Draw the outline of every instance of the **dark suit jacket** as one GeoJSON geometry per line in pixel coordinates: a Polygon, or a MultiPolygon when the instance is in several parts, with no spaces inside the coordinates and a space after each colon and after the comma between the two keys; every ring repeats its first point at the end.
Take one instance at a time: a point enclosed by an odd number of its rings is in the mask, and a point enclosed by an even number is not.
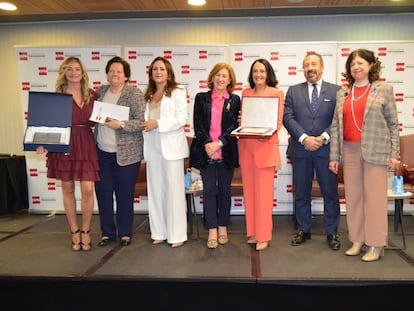
{"type": "MultiPolygon", "coordinates": [[[[211,118],[211,91],[198,93],[195,98],[193,115],[194,135],[190,149],[190,167],[194,167],[201,170],[207,167],[209,158],[205,150],[204,145],[212,141],[209,134],[211,118]]],[[[219,139],[223,142],[222,155],[224,163],[227,168],[233,168],[238,166],[238,158],[237,139],[230,136],[231,132],[238,127],[238,118],[240,107],[240,97],[235,94],[230,94],[230,98],[225,100],[223,107],[222,120],[222,131],[219,139]]]]}
{"type": "MultiPolygon", "coordinates": [[[[340,86],[322,81],[321,90],[318,99],[317,107],[314,113],[311,109],[307,82],[302,83],[289,87],[286,94],[283,121],[283,123],[290,135],[287,155],[293,157],[307,157],[311,151],[305,150],[303,145],[299,141],[300,136],[305,133],[311,136],[318,136],[325,132],[330,135],[330,127],[332,120],[336,103],[336,93],[340,88],[340,86]]],[[[329,144],[325,144],[314,153],[322,153],[329,156],[329,144]]]]}

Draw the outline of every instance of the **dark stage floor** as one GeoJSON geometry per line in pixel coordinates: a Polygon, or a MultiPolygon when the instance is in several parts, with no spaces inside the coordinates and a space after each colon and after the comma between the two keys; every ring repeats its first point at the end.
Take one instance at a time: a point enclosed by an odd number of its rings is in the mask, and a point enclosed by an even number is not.
{"type": "MultiPolygon", "coordinates": [[[[101,310],[131,306],[135,309],[168,310],[176,307],[185,310],[244,310],[253,308],[260,311],[267,304],[272,304],[279,310],[323,310],[396,310],[405,303],[412,303],[414,291],[414,218],[410,215],[403,216],[407,246],[406,250],[386,249],[384,258],[377,262],[367,263],[361,261],[360,256],[350,257],[344,255],[344,251],[350,246],[346,232],[346,218],[342,215],[339,233],[342,241],[342,250],[333,252],[326,245],[322,216],[314,216],[312,239],[301,246],[291,247],[290,241],[295,232],[291,215],[275,215],[273,239],[268,249],[258,252],[246,242],[244,216],[232,216],[229,228],[230,243],[214,250],[206,249],[207,230],[202,226],[202,215],[198,215],[200,226],[200,238],[194,233],[182,248],[172,249],[168,244],[152,245],[146,221],[146,215],[135,215],[135,231],[131,246],[121,247],[117,244],[101,248],[96,246],[100,236],[98,215],[94,215],[92,230],[94,246],[91,252],[74,252],[70,250],[70,235],[64,215],[34,215],[24,212],[0,217],[0,292],[4,300],[12,301],[12,311],[27,308],[34,310],[101,310]]],[[[401,232],[394,232],[393,226],[394,216],[390,215],[390,246],[402,246],[401,232]]]]}

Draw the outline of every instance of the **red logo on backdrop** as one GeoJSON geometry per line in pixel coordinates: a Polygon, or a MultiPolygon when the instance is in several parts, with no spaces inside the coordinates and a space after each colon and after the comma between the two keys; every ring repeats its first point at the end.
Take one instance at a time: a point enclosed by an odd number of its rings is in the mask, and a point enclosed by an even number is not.
{"type": "Polygon", "coordinates": [[[401,123],[398,125],[400,126],[399,131],[402,132],[403,130],[404,125],[405,124],[401,123]]]}
{"type": "Polygon", "coordinates": [[[316,51],[307,51],[306,54],[307,55],[316,53],[316,51]]]}
{"type": "Polygon", "coordinates": [[[48,182],[47,185],[48,190],[51,191],[56,190],[56,183],[54,182],[48,182]]]}
{"type": "Polygon", "coordinates": [[[101,87],[101,81],[94,81],[92,82],[93,88],[95,91],[100,85],[101,87]]]}
{"type": "Polygon", "coordinates": [[[164,58],[167,59],[172,59],[172,50],[164,50],[164,58]]]}
{"type": "Polygon", "coordinates": [[[38,72],[39,76],[47,76],[47,67],[38,67],[38,72]]]}
{"type": "Polygon", "coordinates": [[[139,197],[134,197],[133,203],[135,204],[139,204],[140,202],[140,197],[138,196],[139,197]]]}
{"type": "Polygon", "coordinates": [[[288,66],[288,75],[291,76],[296,76],[297,74],[297,67],[295,66],[288,66]]]}
{"type": "Polygon", "coordinates": [[[277,207],[278,203],[277,205],[277,199],[274,199],[273,202],[273,207],[277,207]]]}
{"type": "Polygon", "coordinates": [[[404,100],[404,93],[396,93],[395,96],[395,101],[398,102],[403,102],[404,100]]]}
{"type": "Polygon", "coordinates": [[[63,61],[65,57],[65,55],[63,51],[55,51],[55,59],[58,61],[63,61]]]}
{"type": "Polygon", "coordinates": [[[345,78],[341,78],[340,82],[341,80],[341,86],[344,87],[348,86],[348,82],[345,78]]]}
{"type": "Polygon", "coordinates": [[[270,54],[270,60],[275,61],[279,60],[279,52],[277,51],[271,51],[270,54]]]}
{"type": "Polygon", "coordinates": [[[396,71],[399,72],[405,71],[405,63],[403,62],[397,62],[396,65],[396,71]]]}
{"type": "Polygon", "coordinates": [[[22,84],[22,90],[25,91],[29,91],[30,89],[30,82],[28,81],[23,81],[22,84]]]}
{"type": "Polygon", "coordinates": [[[346,204],[346,199],[345,198],[341,198],[340,200],[339,198],[339,203],[342,204],[346,204]]]}
{"type": "Polygon", "coordinates": [[[41,202],[40,196],[32,196],[32,204],[40,204],[41,202]]]}
{"type": "Polygon", "coordinates": [[[187,102],[189,105],[190,101],[190,96],[187,91],[186,96],[187,102]]]}
{"type": "Polygon", "coordinates": [[[128,84],[132,86],[133,86],[137,87],[138,83],[137,84],[137,80],[130,80],[128,84]]]}
{"type": "Polygon", "coordinates": [[[348,57],[351,51],[349,47],[347,48],[343,47],[345,48],[341,48],[341,57],[348,57]]]}
{"type": "Polygon", "coordinates": [[[27,120],[28,118],[28,113],[26,110],[24,113],[24,119],[27,120]]]}
{"type": "Polygon", "coordinates": [[[137,59],[137,51],[133,50],[131,50],[127,52],[128,58],[129,59],[137,59]]]}
{"type": "Polygon", "coordinates": [[[292,193],[293,191],[293,185],[289,184],[287,184],[286,187],[286,192],[288,193],[292,193]]]}
{"type": "Polygon", "coordinates": [[[207,59],[208,57],[208,51],[206,50],[200,50],[199,53],[199,59],[207,59]]]}
{"type": "Polygon", "coordinates": [[[189,133],[190,131],[190,124],[185,124],[184,127],[184,132],[189,133]]]}
{"type": "Polygon", "coordinates": [[[199,80],[199,88],[202,89],[206,89],[208,88],[208,84],[207,80],[199,80]]]}
{"type": "Polygon", "coordinates": [[[190,65],[182,65],[181,68],[181,74],[190,74],[190,65]]]}
{"type": "Polygon", "coordinates": [[[243,205],[243,199],[241,198],[236,197],[233,202],[235,207],[242,207],[243,205]]]}
{"type": "Polygon", "coordinates": [[[146,74],[148,75],[150,67],[150,65],[147,65],[146,68],[146,74]]]}
{"type": "Polygon", "coordinates": [[[235,91],[242,91],[243,87],[243,83],[241,82],[236,82],[235,89],[235,91]]]}
{"type": "Polygon", "coordinates": [[[378,50],[378,57],[382,57],[387,56],[387,48],[385,47],[379,47],[378,50]]]}
{"type": "Polygon", "coordinates": [[[413,111],[412,115],[414,118],[414,107],[413,110],[411,111],[413,111]]]}
{"type": "Polygon", "coordinates": [[[38,169],[34,168],[29,168],[29,176],[32,177],[37,177],[38,175],[38,169]]]}
{"type": "Polygon", "coordinates": [[[243,53],[241,52],[235,52],[234,55],[234,61],[239,62],[239,61],[243,61],[243,53]]]}
{"type": "Polygon", "coordinates": [[[377,79],[382,82],[386,82],[386,78],[384,77],[380,77],[382,78],[377,79]]]}
{"type": "Polygon", "coordinates": [[[92,60],[96,61],[101,59],[100,51],[91,51],[91,60],[92,60]]]}
{"type": "Polygon", "coordinates": [[[19,60],[22,61],[27,61],[28,59],[28,52],[26,51],[23,52],[22,50],[20,53],[19,51],[19,60]]]}

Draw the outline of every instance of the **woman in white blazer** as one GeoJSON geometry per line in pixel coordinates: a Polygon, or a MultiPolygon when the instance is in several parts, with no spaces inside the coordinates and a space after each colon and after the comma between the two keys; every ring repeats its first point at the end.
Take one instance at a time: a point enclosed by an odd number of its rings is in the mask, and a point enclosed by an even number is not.
{"type": "Polygon", "coordinates": [[[143,127],[144,133],[144,158],[147,163],[147,177],[148,207],[151,236],[154,245],[167,241],[173,248],[181,246],[187,239],[187,222],[184,177],[184,158],[189,157],[189,150],[184,128],[188,118],[187,109],[187,98],[186,89],[175,81],[175,77],[171,63],[163,57],[156,57],[152,62],[148,72],[149,80],[145,96],[146,103],[145,122],[143,127]]]}

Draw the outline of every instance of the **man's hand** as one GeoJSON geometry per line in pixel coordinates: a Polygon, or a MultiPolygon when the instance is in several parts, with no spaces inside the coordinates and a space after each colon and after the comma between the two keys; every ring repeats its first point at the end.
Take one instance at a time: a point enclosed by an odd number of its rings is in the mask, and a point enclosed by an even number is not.
{"type": "Polygon", "coordinates": [[[303,142],[305,150],[314,151],[318,149],[323,145],[324,141],[324,137],[322,136],[307,136],[304,140],[303,142]]]}

